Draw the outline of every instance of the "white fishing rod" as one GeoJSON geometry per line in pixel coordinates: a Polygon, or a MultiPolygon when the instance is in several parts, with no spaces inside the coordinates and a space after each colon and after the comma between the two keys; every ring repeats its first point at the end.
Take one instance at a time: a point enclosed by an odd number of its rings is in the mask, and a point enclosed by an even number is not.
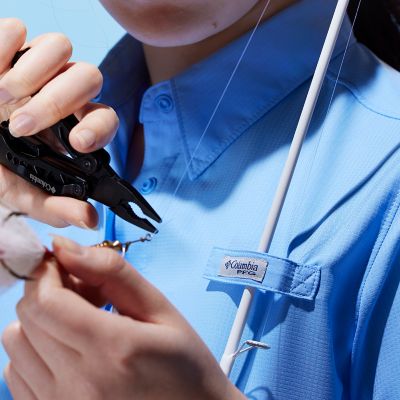
{"type": "MultiPolygon", "coordinates": [[[[297,163],[304,139],[308,131],[310,123],[320,92],[343,22],[346,12],[349,0],[338,0],[337,4],[320,56],[293,139],[289,152],[278,186],[258,248],[258,252],[268,252],[274,235],[275,231],[297,163]]],[[[250,346],[245,349],[239,346],[256,289],[247,286],[244,290],[225,350],[221,360],[220,365],[225,374],[229,376],[237,355],[253,347],[267,348],[267,346],[251,341],[245,341],[250,346]]]]}

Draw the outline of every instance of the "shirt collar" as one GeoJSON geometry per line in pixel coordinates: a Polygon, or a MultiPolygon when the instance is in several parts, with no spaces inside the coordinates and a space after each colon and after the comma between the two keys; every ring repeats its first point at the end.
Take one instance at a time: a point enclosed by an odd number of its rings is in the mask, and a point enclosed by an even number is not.
{"type": "MultiPolygon", "coordinates": [[[[336,1],[302,0],[271,18],[260,26],[253,37],[216,113],[211,120],[215,107],[252,32],[249,32],[211,56],[170,80],[149,88],[145,94],[141,112],[141,120],[146,120],[146,111],[143,106],[147,97],[154,97],[161,86],[170,88],[176,108],[179,129],[188,166],[189,179],[194,179],[201,175],[223,152],[227,147],[253,124],[291,92],[309,79],[313,74],[333,13],[336,1]]],[[[113,50],[102,66],[105,73],[105,89],[100,100],[116,107],[128,101],[142,96],[148,81],[148,77],[140,44],[132,38],[127,36],[113,50]]],[[[343,52],[351,31],[350,23],[346,20],[335,49],[334,57],[343,52]]]]}
{"type": "Polygon", "coordinates": [[[102,90],[95,100],[109,105],[116,109],[131,101],[141,101],[141,97],[149,85],[149,78],[142,46],[141,43],[129,35],[125,35],[111,50],[99,67],[102,73],[104,78],[102,90]]]}

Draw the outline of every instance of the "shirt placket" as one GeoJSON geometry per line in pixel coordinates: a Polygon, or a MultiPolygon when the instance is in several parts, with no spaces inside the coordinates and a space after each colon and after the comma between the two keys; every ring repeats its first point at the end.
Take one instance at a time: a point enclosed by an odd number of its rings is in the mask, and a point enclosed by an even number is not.
{"type": "MultiPolygon", "coordinates": [[[[163,219],[163,214],[167,207],[167,202],[163,193],[170,192],[173,185],[169,180],[170,174],[181,152],[180,150],[179,127],[174,98],[168,81],[152,87],[144,94],[140,111],[139,120],[144,126],[145,145],[144,158],[141,170],[132,183],[159,214],[163,219]]],[[[146,234],[143,230],[132,225],[127,230],[127,223],[119,218],[115,219],[115,235],[117,240],[124,241],[136,240],[146,234]]],[[[128,260],[141,268],[141,273],[146,267],[146,251],[128,253],[128,260]]]]}

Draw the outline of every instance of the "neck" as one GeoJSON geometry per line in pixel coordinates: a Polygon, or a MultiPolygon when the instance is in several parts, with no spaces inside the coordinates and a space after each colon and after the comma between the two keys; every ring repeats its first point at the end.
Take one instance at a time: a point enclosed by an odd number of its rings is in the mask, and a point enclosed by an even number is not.
{"type": "MultiPolygon", "coordinates": [[[[150,77],[153,84],[169,79],[181,73],[198,62],[206,58],[226,45],[241,36],[254,27],[259,19],[266,4],[265,1],[259,1],[255,7],[233,25],[223,31],[200,42],[184,46],[174,47],[156,47],[144,44],[143,46],[150,77]]],[[[271,1],[262,19],[264,21],[286,8],[299,0],[289,0],[271,1]]]]}

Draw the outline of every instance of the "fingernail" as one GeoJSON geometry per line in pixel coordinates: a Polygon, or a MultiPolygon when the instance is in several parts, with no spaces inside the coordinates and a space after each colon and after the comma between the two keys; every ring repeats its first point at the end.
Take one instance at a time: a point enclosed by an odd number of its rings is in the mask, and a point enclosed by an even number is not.
{"type": "Polygon", "coordinates": [[[86,149],[91,147],[95,144],[96,140],[96,135],[93,131],[89,130],[82,130],[77,133],[77,137],[80,144],[83,149],[86,149]]]}
{"type": "Polygon", "coordinates": [[[13,96],[6,90],[4,89],[0,89],[0,105],[3,105],[8,103],[12,101],[13,100],[13,96]]]}
{"type": "Polygon", "coordinates": [[[56,235],[52,235],[53,237],[53,247],[58,247],[71,253],[78,254],[83,254],[83,248],[77,243],[67,238],[56,235]]]}
{"type": "Polygon", "coordinates": [[[98,226],[90,227],[83,221],[80,221],[79,224],[83,229],[91,230],[93,231],[97,231],[99,229],[98,226]]]}
{"type": "Polygon", "coordinates": [[[34,130],[35,126],[35,122],[34,120],[30,115],[26,114],[20,114],[10,120],[10,131],[15,137],[26,135],[30,133],[34,130]]]}

